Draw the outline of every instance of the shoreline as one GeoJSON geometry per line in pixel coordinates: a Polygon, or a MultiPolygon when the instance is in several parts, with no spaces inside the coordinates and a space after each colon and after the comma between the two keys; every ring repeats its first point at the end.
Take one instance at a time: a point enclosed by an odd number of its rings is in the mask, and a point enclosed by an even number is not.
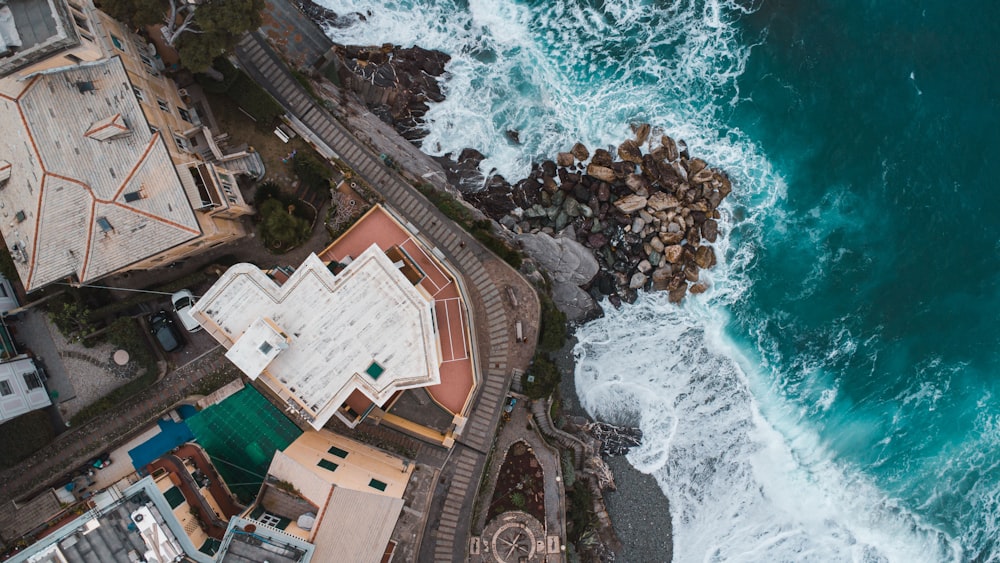
{"type": "MultiPolygon", "coordinates": [[[[602,456],[612,471],[618,490],[604,492],[606,508],[611,518],[612,525],[621,542],[622,547],[617,553],[617,560],[627,563],[634,562],[668,562],[672,561],[673,537],[669,500],[660,488],[655,478],[634,468],[624,456],[602,456]]],[[[562,349],[551,355],[563,375],[559,388],[559,394],[564,415],[591,418],[581,406],[576,392],[574,375],[575,361],[573,349],[577,341],[572,327],[568,327],[567,341],[562,349]]]]}

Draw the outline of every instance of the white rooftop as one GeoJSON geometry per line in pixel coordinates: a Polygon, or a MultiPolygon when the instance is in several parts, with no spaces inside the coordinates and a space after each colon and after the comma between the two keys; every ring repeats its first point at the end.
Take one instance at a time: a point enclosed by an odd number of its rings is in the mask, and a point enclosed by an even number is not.
{"type": "Polygon", "coordinates": [[[382,406],[396,391],[440,383],[440,352],[432,299],[412,284],[376,245],[372,245],[335,277],[315,254],[311,254],[281,287],[252,264],[238,264],[230,268],[195,305],[191,315],[228,350],[227,356],[251,378],[261,377],[281,398],[294,398],[314,428],[321,429],[355,389],[382,406]],[[278,350],[282,334],[287,337],[287,348],[278,350]],[[260,347],[266,341],[272,347],[266,351],[260,347]]]}
{"type": "Polygon", "coordinates": [[[10,163],[10,177],[2,186],[3,207],[0,211],[0,228],[23,282],[28,291],[71,276],[85,283],[200,236],[201,230],[160,133],[151,131],[120,59],[116,57],[34,76],[22,81],[11,78],[0,80],[0,159],[10,163]],[[112,137],[95,131],[95,124],[115,133],[112,137]]]}

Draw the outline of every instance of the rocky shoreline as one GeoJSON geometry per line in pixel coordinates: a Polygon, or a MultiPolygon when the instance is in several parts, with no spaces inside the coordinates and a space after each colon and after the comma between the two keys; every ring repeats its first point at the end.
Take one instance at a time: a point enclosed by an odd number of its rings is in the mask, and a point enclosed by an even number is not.
{"type": "Polygon", "coordinates": [[[516,234],[563,234],[590,249],[599,264],[599,273],[584,286],[596,300],[606,296],[613,305],[636,300],[639,290],[667,290],[671,302],[681,302],[688,293],[704,293],[709,286],[700,273],[717,263],[713,244],[719,236],[719,203],[732,192],[731,182],[723,172],[709,166],[704,160],[690,157],[686,144],[661,133],[655,139],[649,124],[635,126],[635,138],[624,141],[617,149],[617,159],[606,149],[597,149],[592,153],[579,142],[569,152],[559,153],[555,162],[547,160],[535,166],[530,176],[508,187],[502,182],[490,182],[489,188],[465,197],[482,211],[516,234]]]}

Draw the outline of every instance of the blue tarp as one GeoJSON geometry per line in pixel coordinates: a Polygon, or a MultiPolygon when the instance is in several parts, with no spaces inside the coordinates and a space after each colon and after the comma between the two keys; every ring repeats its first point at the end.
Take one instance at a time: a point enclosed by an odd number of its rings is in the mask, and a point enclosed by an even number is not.
{"type": "MultiPolygon", "coordinates": [[[[145,466],[178,446],[193,440],[194,436],[184,421],[177,423],[171,420],[159,420],[158,424],[160,432],[145,442],[128,452],[134,466],[141,475],[145,475],[145,466]]],[[[194,413],[194,407],[189,407],[193,411],[188,413],[180,409],[180,414],[186,418],[194,413]]]]}

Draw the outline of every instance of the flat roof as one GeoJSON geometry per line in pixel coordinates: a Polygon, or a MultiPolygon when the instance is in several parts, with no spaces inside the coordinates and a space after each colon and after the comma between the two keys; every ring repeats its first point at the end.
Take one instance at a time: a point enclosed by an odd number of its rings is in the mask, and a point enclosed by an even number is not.
{"type": "Polygon", "coordinates": [[[202,235],[199,225],[160,132],[151,130],[120,58],[116,57],[36,75],[23,81],[0,80],[0,158],[11,164],[10,177],[3,186],[5,208],[0,211],[0,228],[27,291],[70,277],[83,282],[97,279],[202,235]],[[93,130],[117,115],[116,135],[103,139],[95,138],[93,130]],[[141,198],[129,197],[140,192],[141,198]]]}
{"type": "Polygon", "coordinates": [[[377,204],[342,235],[318,255],[325,262],[333,261],[342,262],[352,256],[356,256],[373,243],[388,252],[395,248],[405,252],[423,276],[418,285],[434,298],[435,315],[441,344],[440,384],[428,387],[428,392],[436,402],[454,414],[462,414],[470,405],[476,382],[476,367],[473,360],[471,329],[471,320],[455,274],[421,241],[413,234],[414,226],[406,227],[383,206],[377,204]]]}
{"type": "Polygon", "coordinates": [[[355,389],[381,406],[398,390],[440,383],[440,351],[432,297],[416,288],[376,245],[371,245],[335,276],[315,254],[311,254],[283,285],[279,285],[253,264],[237,264],[224,273],[194,307],[191,315],[230,351],[229,356],[251,378],[259,377],[283,399],[288,400],[318,430],[332,417],[355,389]],[[261,348],[274,334],[260,326],[260,319],[287,338],[287,347],[272,355],[269,362],[259,356],[261,348]]]}
{"type": "Polygon", "coordinates": [[[6,19],[0,26],[0,76],[5,76],[19,69],[46,58],[59,51],[78,45],[80,41],[75,29],[74,22],[70,18],[68,4],[63,0],[7,0],[6,5],[0,9],[0,19],[6,19]],[[3,17],[2,11],[9,12],[9,19],[3,17]]]}
{"type": "MultiPolygon", "coordinates": [[[[222,563],[260,563],[264,561],[275,563],[309,563],[315,547],[300,539],[265,525],[238,517],[232,517],[219,551],[216,555],[216,560],[222,563]]],[[[334,561],[327,559],[320,559],[317,561],[334,561]]],[[[347,559],[333,559],[347,561],[347,559]]]]}

